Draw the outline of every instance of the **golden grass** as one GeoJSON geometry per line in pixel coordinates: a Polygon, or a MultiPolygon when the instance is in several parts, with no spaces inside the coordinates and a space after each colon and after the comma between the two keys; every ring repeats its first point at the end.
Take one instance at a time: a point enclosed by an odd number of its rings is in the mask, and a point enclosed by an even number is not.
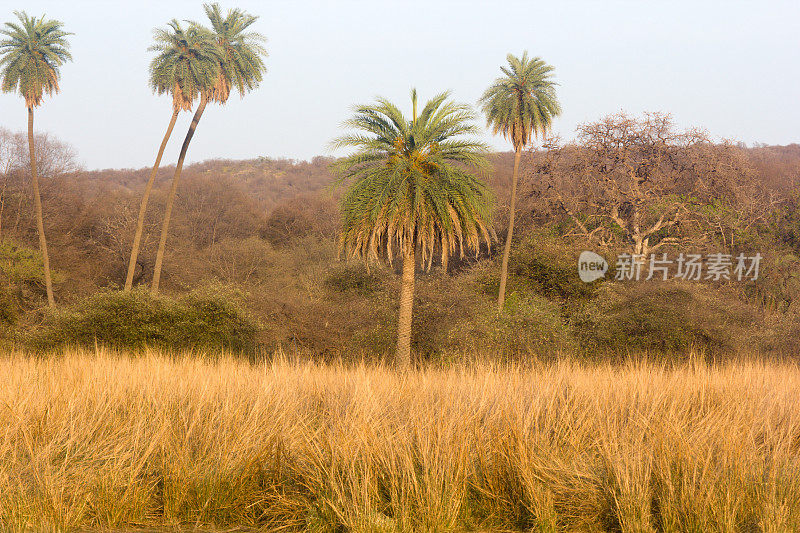
{"type": "Polygon", "coordinates": [[[341,367],[281,362],[258,366],[231,360],[171,359],[152,354],[138,358],[101,353],[42,360],[12,354],[0,359],[0,530],[10,531],[250,528],[269,531],[749,531],[800,531],[800,370],[792,365],[745,362],[714,368],[698,365],[669,370],[648,364],[585,367],[567,362],[529,370],[480,365],[476,368],[431,369],[400,375],[382,367],[341,367]]]}

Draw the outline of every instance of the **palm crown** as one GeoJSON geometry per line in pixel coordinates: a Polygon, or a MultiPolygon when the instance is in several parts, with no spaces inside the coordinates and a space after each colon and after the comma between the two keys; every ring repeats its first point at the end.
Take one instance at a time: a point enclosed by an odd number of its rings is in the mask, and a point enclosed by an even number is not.
{"type": "Polygon", "coordinates": [[[422,263],[430,267],[435,251],[440,251],[442,263],[446,266],[449,255],[469,247],[478,251],[481,240],[489,244],[492,237],[490,195],[483,181],[473,175],[473,171],[487,168],[484,144],[464,136],[478,131],[470,122],[474,117],[469,107],[446,101],[450,93],[442,93],[428,102],[417,116],[417,98],[414,90],[411,97],[415,115],[408,121],[396,106],[384,99],[378,99],[376,105],[356,106],[354,117],[344,125],[359,131],[334,140],[334,147],[353,147],[356,151],[336,164],[342,179],[355,181],[341,203],[344,220],[340,243],[340,250],[354,257],[379,259],[383,255],[390,263],[397,249],[420,249],[422,263]]]}
{"type": "Polygon", "coordinates": [[[210,95],[220,71],[221,51],[212,32],[192,23],[185,29],[174,19],[168,23],[168,29],[154,29],[154,44],[147,50],[159,52],[150,64],[150,86],[158,95],[172,93],[174,109],[189,110],[195,98],[202,93],[210,95]]]}
{"type": "Polygon", "coordinates": [[[480,100],[482,108],[487,117],[487,123],[495,134],[500,133],[513,143],[516,151],[525,146],[533,136],[545,131],[551,126],[552,118],[560,114],[561,109],[555,93],[556,83],[550,78],[554,68],[538,57],[528,58],[527,52],[523,52],[522,59],[508,53],[508,67],[501,67],[504,77],[499,78],[485,91],[480,100]]]}
{"type": "Polygon", "coordinates": [[[211,96],[212,100],[223,103],[228,99],[232,86],[236,88],[241,95],[257,87],[262,80],[266,69],[262,57],[266,57],[267,53],[262,44],[266,39],[259,33],[245,31],[259,18],[239,9],[231,9],[224,17],[219,4],[214,3],[203,5],[221,51],[221,67],[211,96]]]}
{"type": "Polygon", "coordinates": [[[6,23],[0,34],[6,37],[0,43],[0,85],[5,93],[18,90],[25,100],[27,108],[32,108],[40,105],[44,95],[57,93],[59,89],[58,81],[60,76],[59,67],[72,58],[69,52],[69,45],[66,38],[70,33],[63,31],[61,22],[28,16],[25,12],[14,12],[20,23],[6,23]]]}

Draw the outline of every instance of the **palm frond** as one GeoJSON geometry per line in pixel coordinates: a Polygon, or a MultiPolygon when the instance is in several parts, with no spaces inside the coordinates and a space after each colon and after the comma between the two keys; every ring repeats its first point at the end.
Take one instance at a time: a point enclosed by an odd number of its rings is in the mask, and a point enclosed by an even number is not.
{"type": "MultiPolygon", "coordinates": [[[[391,263],[395,255],[413,247],[423,265],[430,268],[436,256],[446,268],[449,257],[471,249],[478,253],[483,242],[490,246],[494,236],[491,226],[492,198],[486,185],[478,174],[488,168],[485,144],[465,136],[477,132],[470,122],[475,117],[469,107],[448,101],[449,93],[441,93],[426,103],[414,119],[406,119],[397,106],[380,97],[375,104],[355,106],[355,115],[344,124],[355,131],[334,139],[331,146],[353,148],[354,152],[331,165],[339,176],[339,182],[348,181],[352,184],[342,200],[341,210],[344,222],[339,241],[340,253],[367,261],[384,259],[391,263]]],[[[416,107],[414,91],[411,104],[416,107]]]]}
{"type": "Polygon", "coordinates": [[[14,12],[19,22],[6,22],[0,32],[5,38],[0,41],[0,89],[4,92],[18,92],[25,100],[26,106],[30,108],[39,106],[44,96],[57,93],[59,89],[60,67],[66,62],[72,59],[66,37],[73,34],[64,31],[62,22],[29,16],[24,12],[14,12]]]}
{"type": "Polygon", "coordinates": [[[158,52],[150,64],[150,86],[156,94],[172,94],[173,106],[176,110],[190,110],[194,100],[204,93],[210,93],[215,87],[220,71],[221,52],[214,35],[209,31],[196,24],[190,24],[185,29],[178,20],[174,19],[167,24],[167,29],[159,28],[154,30],[154,43],[148,50],[158,52]]]}
{"type": "Polygon", "coordinates": [[[241,96],[258,87],[266,70],[264,59],[268,55],[263,43],[267,42],[264,36],[256,32],[247,31],[259,18],[237,8],[231,9],[224,15],[218,3],[204,4],[204,9],[221,51],[219,74],[211,95],[212,100],[224,104],[230,96],[231,89],[235,87],[241,96]]]}
{"type": "Polygon", "coordinates": [[[556,95],[555,88],[557,84],[552,78],[554,68],[538,57],[529,58],[526,50],[520,59],[509,53],[507,57],[508,67],[500,67],[504,76],[497,79],[484,93],[479,102],[486,116],[487,124],[494,134],[500,134],[507,138],[514,146],[515,150],[519,150],[528,144],[532,138],[544,133],[551,127],[553,118],[561,113],[561,108],[556,95]]]}

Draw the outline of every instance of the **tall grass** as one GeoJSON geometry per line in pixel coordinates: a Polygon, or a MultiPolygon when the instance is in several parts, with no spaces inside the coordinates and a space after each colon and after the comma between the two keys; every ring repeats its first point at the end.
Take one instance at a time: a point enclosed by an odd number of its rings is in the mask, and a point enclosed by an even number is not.
{"type": "Polygon", "coordinates": [[[472,368],[428,369],[400,375],[379,366],[345,367],[279,362],[255,366],[227,359],[166,358],[153,353],[136,359],[109,353],[79,354],[40,360],[12,354],[0,359],[0,525],[2,531],[111,530],[143,528],[256,529],[270,531],[698,531],[800,531],[800,371],[795,365],[746,362],[711,368],[699,364],[670,370],[649,364],[586,366],[566,362],[533,369],[481,366],[472,368]]]}

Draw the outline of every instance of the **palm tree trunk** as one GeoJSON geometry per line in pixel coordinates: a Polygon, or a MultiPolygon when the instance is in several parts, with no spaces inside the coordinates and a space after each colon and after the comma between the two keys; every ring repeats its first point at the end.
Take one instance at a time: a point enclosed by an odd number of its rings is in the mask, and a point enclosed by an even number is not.
{"type": "Polygon", "coordinates": [[[161,234],[156,259],[153,278],[151,288],[151,294],[156,295],[158,292],[161,272],[171,214],[182,169],[188,147],[207,103],[207,96],[203,95],[188,130],[181,149],[167,201],[164,220],[162,226],[161,234]]]}
{"type": "Polygon", "coordinates": [[[6,194],[5,194],[7,186],[8,180],[8,169],[6,169],[4,173],[4,180],[3,184],[2,191],[0,191],[0,241],[2,241],[2,224],[4,209],[6,198],[6,194]]]}
{"type": "Polygon", "coordinates": [[[521,147],[517,147],[515,155],[512,182],[512,190],[510,204],[509,224],[506,239],[502,261],[499,292],[498,299],[498,312],[502,313],[504,305],[507,280],[508,268],[515,218],[515,210],[517,186],[518,182],[519,165],[521,157],[521,147]]]}
{"type": "Polygon", "coordinates": [[[39,188],[37,166],[35,151],[34,132],[34,116],[33,107],[28,107],[28,139],[30,159],[32,182],[38,233],[39,237],[40,249],[43,259],[43,264],[45,283],[49,307],[54,309],[55,303],[53,293],[49,259],[43,221],[43,214],[39,188]]]}
{"type": "Polygon", "coordinates": [[[175,124],[180,110],[175,109],[161,144],[153,167],[148,180],[140,206],[137,223],[125,284],[124,290],[127,291],[131,290],[141,242],[147,205],[153,186],[156,175],[165,149],[175,124]]]}
{"type": "Polygon", "coordinates": [[[404,255],[398,324],[398,334],[396,354],[396,364],[399,369],[405,370],[409,368],[411,363],[411,340],[412,318],[413,303],[415,276],[415,251],[412,243],[404,255]]]}

